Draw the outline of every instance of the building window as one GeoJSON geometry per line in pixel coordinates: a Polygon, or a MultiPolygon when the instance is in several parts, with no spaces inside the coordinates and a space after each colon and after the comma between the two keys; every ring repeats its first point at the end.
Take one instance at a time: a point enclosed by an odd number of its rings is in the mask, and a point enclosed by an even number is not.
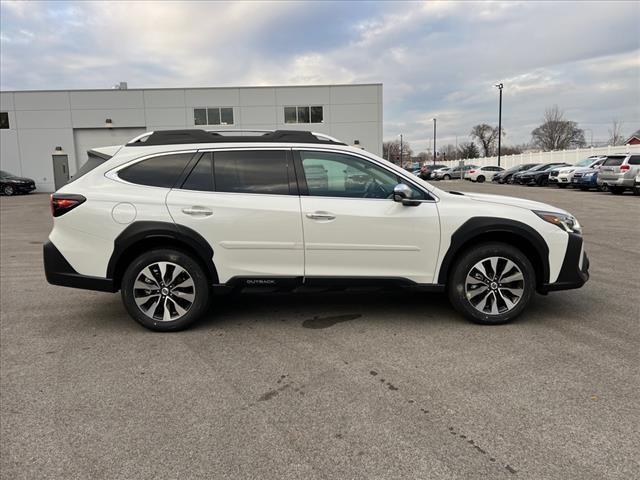
{"type": "Polygon", "coordinates": [[[194,108],[194,125],[234,125],[233,107],[209,107],[207,108],[194,108]]]}
{"type": "Polygon", "coordinates": [[[284,113],[285,123],[323,123],[323,106],[288,106],[284,108],[284,113]]]}
{"type": "Polygon", "coordinates": [[[10,128],[9,121],[8,112],[0,112],[0,129],[8,129],[10,128]]]}

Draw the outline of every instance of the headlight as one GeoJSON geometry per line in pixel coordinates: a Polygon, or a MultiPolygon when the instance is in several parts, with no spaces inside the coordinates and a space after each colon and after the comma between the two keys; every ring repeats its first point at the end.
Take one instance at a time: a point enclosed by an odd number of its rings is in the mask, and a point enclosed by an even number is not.
{"type": "Polygon", "coordinates": [[[589,177],[591,177],[595,174],[593,173],[586,173],[582,176],[586,178],[589,177]]]}
{"type": "Polygon", "coordinates": [[[581,234],[582,230],[581,226],[576,218],[570,215],[549,212],[539,211],[534,211],[534,213],[544,220],[548,222],[557,226],[563,230],[570,233],[574,233],[581,234]]]}

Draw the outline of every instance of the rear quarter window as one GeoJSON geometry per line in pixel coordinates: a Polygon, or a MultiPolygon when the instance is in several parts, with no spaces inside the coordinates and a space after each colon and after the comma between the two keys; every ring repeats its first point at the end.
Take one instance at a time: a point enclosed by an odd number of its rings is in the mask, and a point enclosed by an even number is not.
{"type": "Polygon", "coordinates": [[[172,188],[187,165],[193,156],[193,153],[180,153],[178,154],[170,154],[158,156],[143,160],[123,169],[118,172],[118,177],[125,181],[135,184],[149,186],[168,188],[172,188]]]}
{"type": "Polygon", "coordinates": [[[633,165],[640,165],[640,155],[632,155],[629,160],[628,163],[628,164],[633,165]]]}

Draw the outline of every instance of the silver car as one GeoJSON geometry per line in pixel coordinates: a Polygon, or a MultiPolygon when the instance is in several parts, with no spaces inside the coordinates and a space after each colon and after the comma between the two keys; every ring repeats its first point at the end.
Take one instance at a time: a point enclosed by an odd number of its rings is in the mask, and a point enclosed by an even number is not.
{"type": "Polygon", "coordinates": [[[598,179],[598,185],[606,188],[614,194],[620,194],[626,189],[633,189],[635,176],[640,173],[640,155],[636,154],[620,154],[616,155],[608,155],[601,167],[598,179]]]}

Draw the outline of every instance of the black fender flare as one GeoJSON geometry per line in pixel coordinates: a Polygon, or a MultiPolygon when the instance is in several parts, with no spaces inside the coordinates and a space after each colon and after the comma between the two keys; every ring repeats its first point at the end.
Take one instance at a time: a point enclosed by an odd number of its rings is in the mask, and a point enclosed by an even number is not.
{"type": "Polygon", "coordinates": [[[474,217],[462,224],[452,235],[450,245],[442,261],[438,277],[438,284],[446,284],[450,269],[454,262],[457,255],[464,249],[473,244],[473,240],[489,235],[498,240],[500,234],[507,234],[511,237],[516,236],[522,241],[534,249],[540,261],[539,267],[542,278],[537,279],[538,285],[547,283],[549,278],[549,251],[547,243],[537,231],[527,224],[513,220],[495,217],[474,217]]]}
{"type": "Polygon", "coordinates": [[[165,239],[174,244],[182,244],[194,253],[206,268],[209,277],[213,283],[217,283],[218,279],[213,259],[214,252],[209,243],[196,231],[183,225],[179,225],[169,222],[145,221],[138,221],[132,223],[123,230],[114,241],[114,248],[107,267],[107,277],[117,281],[117,269],[121,260],[127,255],[131,248],[142,242],[153,241],[160,243],[165,239]]]}

